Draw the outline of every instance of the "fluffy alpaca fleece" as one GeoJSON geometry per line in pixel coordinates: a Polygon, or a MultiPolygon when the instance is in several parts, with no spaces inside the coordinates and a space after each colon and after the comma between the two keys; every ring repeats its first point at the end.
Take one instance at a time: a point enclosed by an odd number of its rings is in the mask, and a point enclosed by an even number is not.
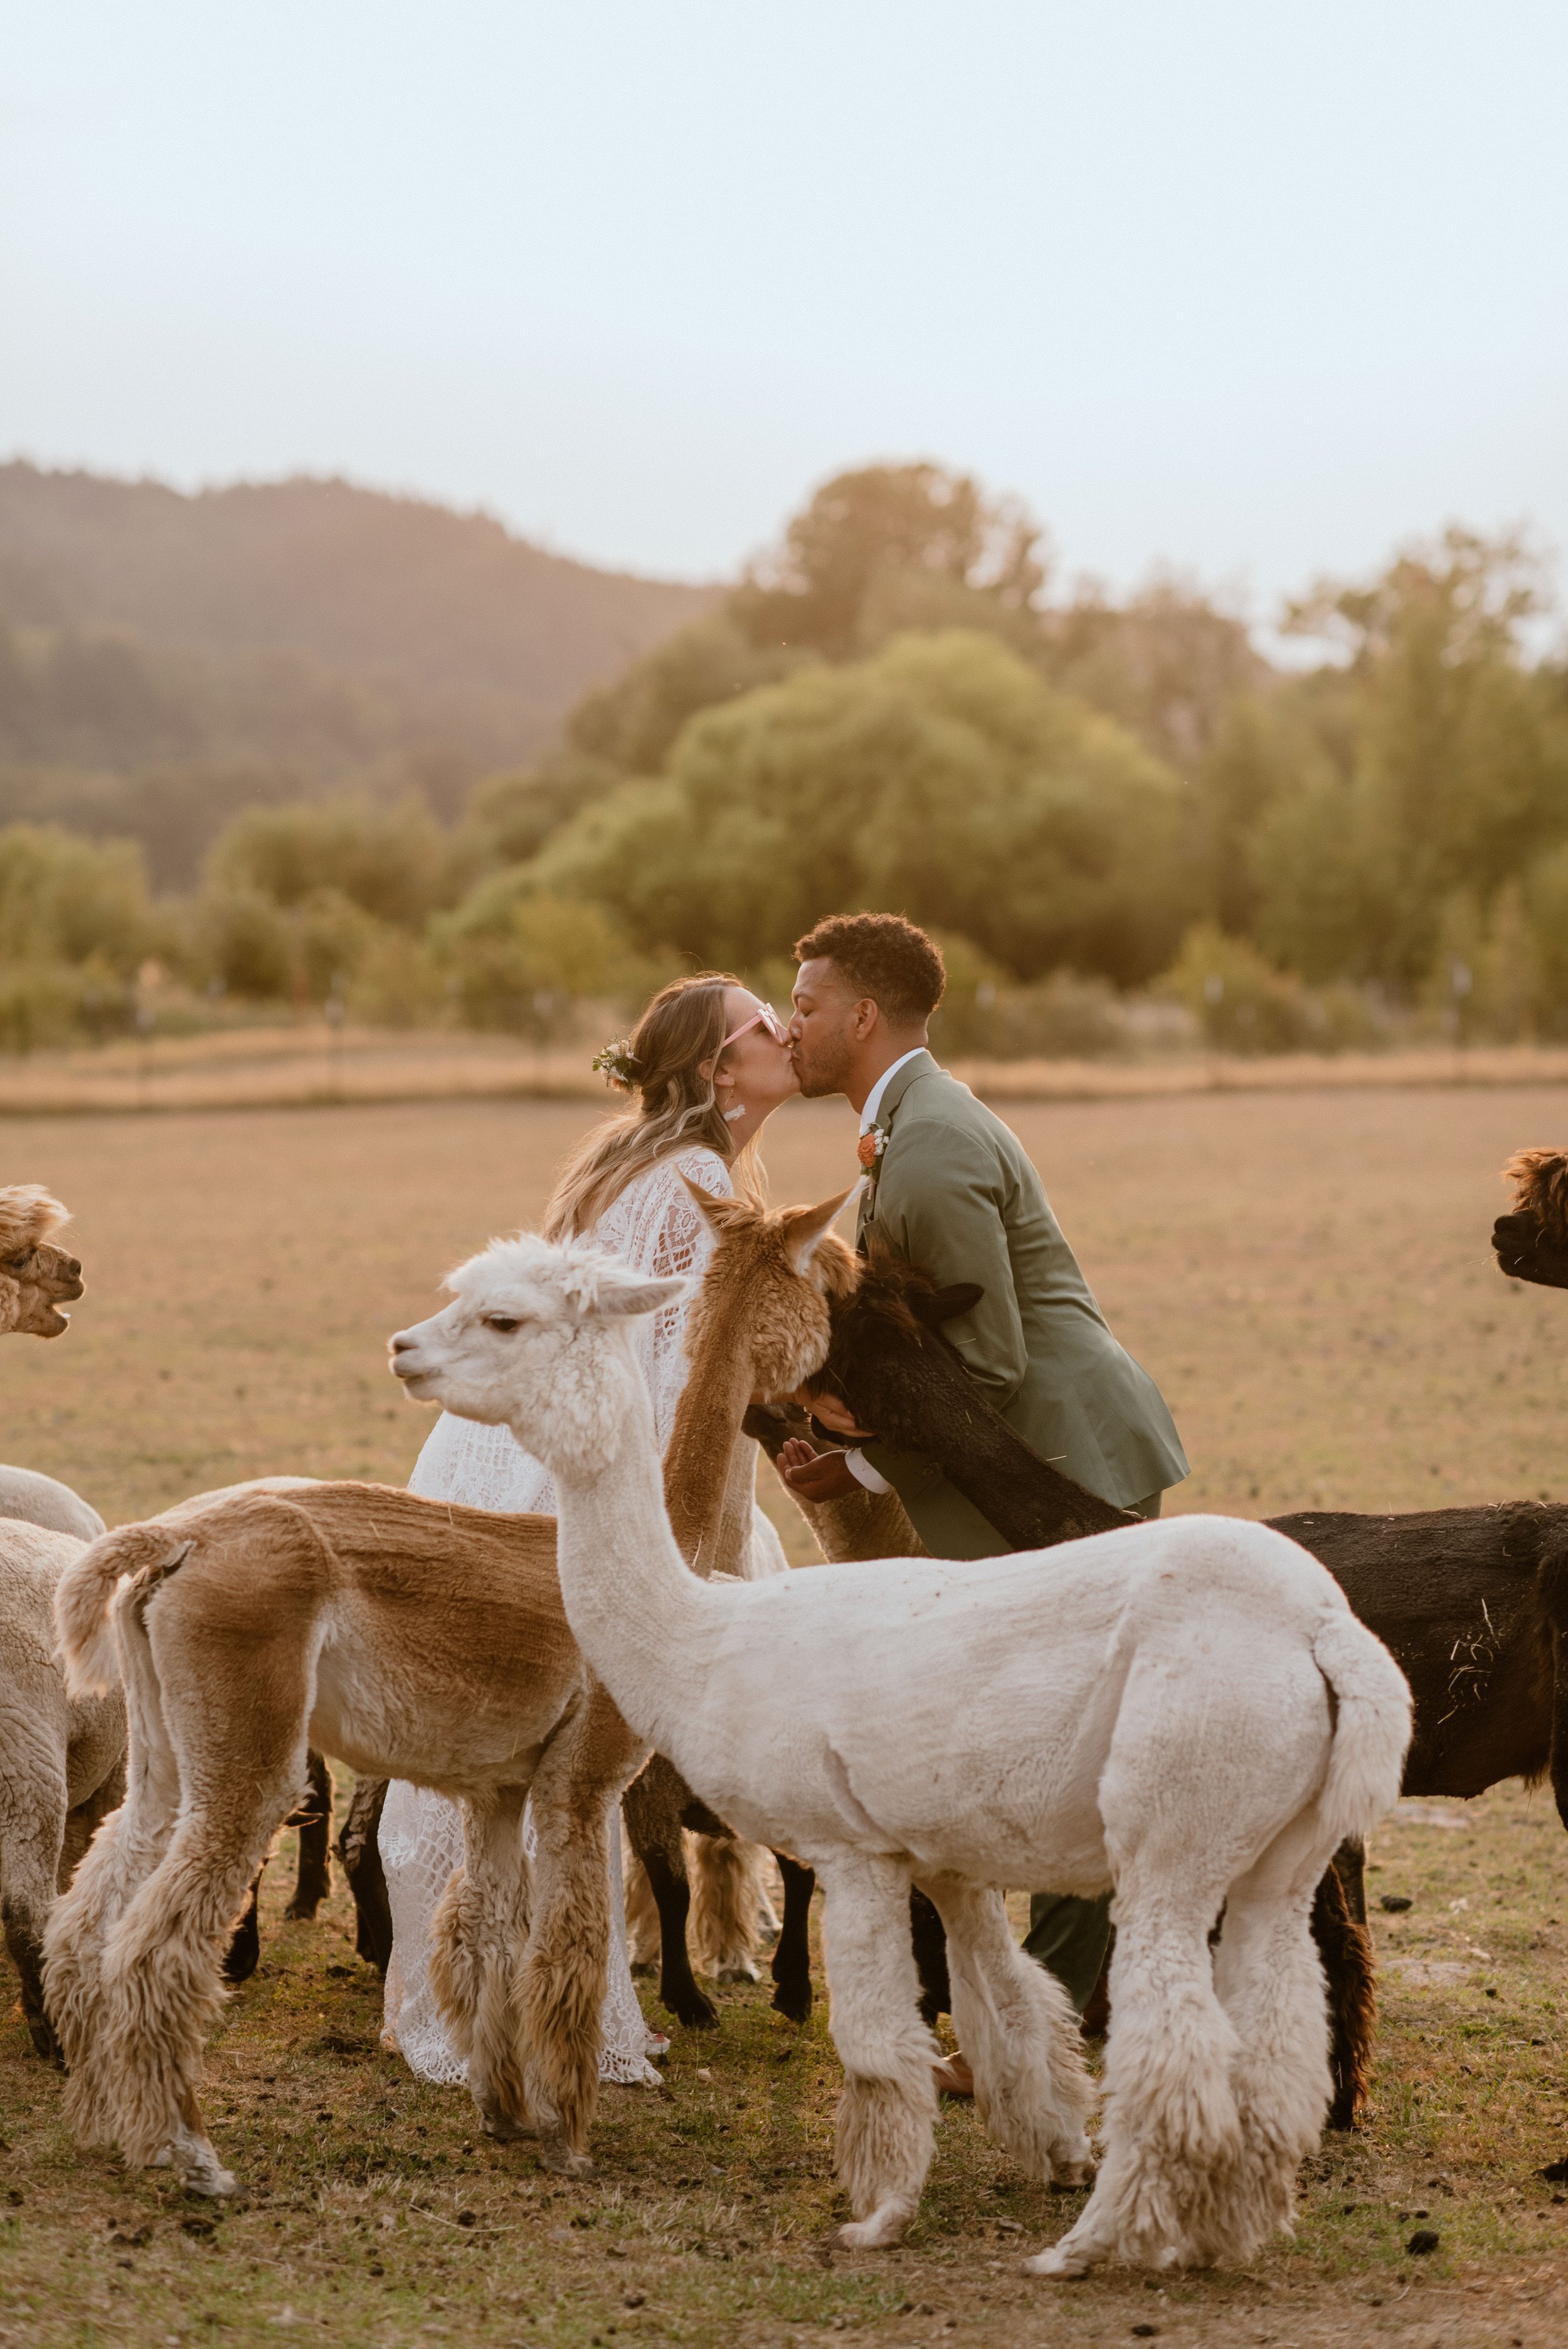
{"type": "Polygon", "coordinates": [[[0,1186],[0,1333],[57,1337],[68,1325],[68,1316],[57,1310],[60,1303],[75,1301],[84,1294],[79,1261],[53,1242],[51,1236],[69,1219],[67,1210],[39,1185],[0,1186]]]}
{"type": "Polygon", "coordinates": [[[120,1803],[124,1785],[125,1709],[118,1685],[95,1694],[70,1698],[54,1656],[53,1609],[57,1583],[85,1547],[75,1536],[10,1519],[0,1524],[0,1907],[6,1945],[20,1978],[23,2009],[34,2046],[44,2057],[57,2058],[59,2050],[46,2013],[42,1985],[43,1944],[46,1924],[58,1890],[67,1886],[100,1818],[120,1803]]]}
{"type": "MultiPolygon", "coordinates": [[[[651,1417],[626,1339],[625,1321],[680,1294],[585,1247],[524,1237],[493,1246],[452,1276],[453,1303],[393,1341],[394,1368],[418,1395],[522,1432],[557,1480],[562,1589],[576,1637],[625,1713],[739,1833],[798,1853],[824,1885],[833,2035],[845,2067],[839,2163],[856,2218],[840,2239],[854,2249],[896,2240],[919,2199],[932,2149],[931,2039],[918,2022],[906,1904],[917,1881],[944,1910],[962,2031],[973,2033],[978,2101],[991,2127],[1037,2175],[1081,2176],[1088,2091],[1063,1992],[1012,1943],[995,1887],[1029,1883],[1087,1895],[1114,1886],[1118,1920],[1105,2161],[1083,2217],[1034,2268],[1069,2276],[1111,2256],[1163,2263],[1243,2260],[1290,2213],[1295,2170],[1320,2130],[1329,2095],[1325,1994],[1306,1922],[1315,1886],[1341,1837],[1367,1830],[1396,1800],[1409,1724],[1408,1693],[1396,1667],[1316,1562],[1277,1533],[1242,1521],[1182,1517],[957,1568],[927,1558],[830,1567],[752,1585],[702,1582],[685,1567],[662,1505],[651,1417]],[[1207,1938],[1222,1905],[1227,1918],[1217,1961],[1207,1938]]],[[[769,1220],[727,1202],[719,1247],[769,1220]]],[[[822,1359],[802,1344],[772,1389],[798,1386],[822,1359]]],[[[793,1268],[809,1284],[814,1247],[793,1268]]]]}
{"type": "MultiPolygon", "coordinates": [[[[76,1684],[110,1678],[123,1657],[130,1721],[130,1798],[96,1843],[47,1940],[47,1995],[71,2067],[67,2115],[85,2142],[117,2140],[130,2161],[152,2161],[169,2146],[189,2185],[211,2194],[233,2190],[201,2126],[196,2097],[202,2043],[223,1994],[216,1963],[225,1928],[304,1781],[308,1738],[371,1779],[399,1775],[463,1801],[466,1861],[438,1910],[433,1979],[487,2132],[502,2139],[537,2133],[546,2166],[582,2172],[597,2092],[598,2026],[608,1946],[606,1813],[648,1755],[582,1661],[562,1613],[552,1517],[496,1515],[377,1486],[279,1479],[206,1496],[95,1543],[63,1583],[56,1613],[61,1650],[76,1684]],[[521,1842],[521,1806],[531,1794],[539,1845],[531,1868],[521,1842]]],[[[726,1402],[719,1430],[702,1367],[714,1348],[737,1352],[738,1303],[714,1301],[677,1417],[667,1465],[695,1551],[717,1558],[738,1511],[729,1468],[746,1394],[726,1402]]],[[[803,1294],[811,1345],[826,1346],[826,1309],[814,1289],[803,1294]]]]}
{"type": "Polygon", "coordinates": [[[607,1933],[606,1812],[647,1752],[583,1664],[561,1606],[552,1518],[501,1516],[368,1485],[325,1483],[235,1494],[105,1536],[62,1576],[56,1622],[72,1690],[90,1691],[123,1665],[129,1719],[129,1797],[96,1840],[46,1936],[46,1995],[70,2065],[67,2115],[85,2143],[117,2140],[131,2163],[153,2162],[169,2148],[189,2187],[219,2195],[234,2188],[205,2134],[197,2101],[202,2042],[222,2000],[220,1961],[231,1924],[273,1835],[305,1785],[307,1743],[320,1744],[367,1775],[402,1775],[464,1801],[467,1861],[440,1912],[438,1982],[485,2128],[499,2137],[537,2133],[548,2166],[582,2171],[594,2099],[607,1933]],[[541,1839],[531,1870],[522,1852],[520,1816],[531,1790],[541,1839]]]}

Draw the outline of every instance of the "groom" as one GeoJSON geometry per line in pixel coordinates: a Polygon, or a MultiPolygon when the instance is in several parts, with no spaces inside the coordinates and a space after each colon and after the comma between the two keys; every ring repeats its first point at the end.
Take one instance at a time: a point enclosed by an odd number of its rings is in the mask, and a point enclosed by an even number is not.
{"type": "MultiPolygon", "coordinates": [[[[1150,1517],[1159,1515],[1163,1491],[1190,1473],[1172,1419],[1152,1381],[1114,1339],[1057,1223],[1035,1167],[1011,1129],[937,1064],[926,1046],[926,1029],[946,978],[939,949],[921,929],[896,915],[830,916],[799,941],[790,1037],[795,1069],[808,1098],[842,1092],[861,1113],[866,1177],[856,1237],[863,1249],[874,1236],[942,1284],[978,1282],[985,1292],[973,1310],[944,1325],[984,1392],[1035,1451],[1103,1498],[1150,1517]]],[[[934,1464],[874,1442],[847,1452],[830,1452],[786,1469],[787,1482],[809,1501],[893,1486],[931,1554],[950,1559],[1002,1555],[1010,1546],[934,1464]]],[[[1026,1948],[1062,1979],[1081,2012],[1095,1987],[1109,1940],[1109,1901],[1035,1895],[1026,1948]]],[[[831,1398],[813,1398],[820,1422],[849,1436],[854,1423],[831,1398]]]]}

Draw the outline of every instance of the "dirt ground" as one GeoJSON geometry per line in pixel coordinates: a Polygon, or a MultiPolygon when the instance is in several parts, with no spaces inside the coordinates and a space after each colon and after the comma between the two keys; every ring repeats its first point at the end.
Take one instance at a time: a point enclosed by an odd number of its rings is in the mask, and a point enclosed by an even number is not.
{"type": "MultiPolygon", "coordinates": [[[[1549,1796],[1509,1785],[1471,1806],[1406,1805],[1377,1839],[1370,1888],[1413,1904],[1377,1918],[1384,2017],[1375,2108],[1364,2131],[1328,2145],[1303,2182],[1301,2227],[1247,2272],[1157,2283],[1121,2273],[1064,2288],[1022,2277],[1017,2265],[1079,2207],[1020,2182],[959,2108],[944,2114],[929,2192],[906,2249],[882,2257],[829,2254],[823,2240],[841,2210],[830,2158],[836,2071],[821,2013],[802,2032],[771,2015],[761,1990],[725,1992],[718,2034],[676,2034],[664,2093],[607,2090],[595,2139],[598,2181],[565,2189],[475,2137],[462,2095],[417,2085],[377,2044],[378,1983],[354,1958],[341,1892],[315,1926],[283,1924],[284,1866],[270,1871],[263,1970],[231,2004],[211,2048],[210,2106],[250,2201],[215,2220],[159,2178],[73,2148],[58,2119],[58,2084],[30,2054],[7,1971],[0,2003],[0,2340],[47,2344],[318,2339],[388,2349],[421,2342],[812,2344],[850,2328],[878,2343],[1112,2343],[1546,2344],[1568,2338],[1568,2186],[1540,2174],[1568,2155],[1568,1848],[1549,1796]],[[1428,2255],[1405,2248],[1418,2228],[1439,2236],[1428,2255]]],[[[1152,1099],[1018,1108],[1013,1114],[1114,1325],[1168,1393],[1195,1467],[1171,1504],[1262,1516],[1305,1505],[1385,1507],[1568,1492],[1568,1299],[1503,1283],[1486,1247],[1501,1159],[1522,1143],[1568,1139],[1568,1092],[1528,1089],[1152,1099]]],[[[0,1346],[0,1454],[67,1477],[114,1522],[198,1490],[271,1470],[403,1479],[428,1420],[398,1400],[383,1366],[386,1333],[430,1309],[440,1270],[490,1234],[535,1216],[582,1106],[478,1102],[456,1105],[9,1122],[0,1131],[0,1178],[47,1181],[72,1205],[89,1289],[65,1340],[0,1346]]],[[[841,1105],[798,1105],[769,1130],[775,1196],[818,1197],[851,1179],[853,1121],[841,1105]]]]}

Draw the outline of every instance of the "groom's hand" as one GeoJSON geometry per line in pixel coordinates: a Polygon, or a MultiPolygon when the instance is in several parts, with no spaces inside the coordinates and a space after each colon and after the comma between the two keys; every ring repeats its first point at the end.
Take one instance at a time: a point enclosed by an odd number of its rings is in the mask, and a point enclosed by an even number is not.
{"type": "Polygon", "coordinates": [[[851,1495],[863,1490],[849,1468],[843,1454],[836,1450],[818,1454],[804,1439],[792,1439],[780,1449],[777,1464],[786,1484],[803,1499],[816,1503],[851,1495]]]}

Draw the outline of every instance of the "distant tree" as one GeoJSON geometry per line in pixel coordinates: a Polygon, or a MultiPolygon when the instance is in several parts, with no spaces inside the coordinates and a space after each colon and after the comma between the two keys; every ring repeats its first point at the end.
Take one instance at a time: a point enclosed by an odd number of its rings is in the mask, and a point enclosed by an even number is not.
{"type": "MultiPolygon", "coordinates": [[[[1030,612],[1044,581],[1040,528],[1016,501],[988,499],[973,478],[928,462],[869,467],[841,474],[823,485],[789,525],[779,552],[758,564],[729,600],[729,610],[754,644],[810,647],[839,660],[867,649],[865,622],[899,593],[897,582],[943,583],[957,602],[975,596],[1007,614],[1030,612]]],[[[952,599],[939,616],[944,625],[958,624],[964,616],[952,599]]]]}
{"type": "Polygon", "coordinates": [[[18,823],[0,829],[0,961],[16,964],[98,965],[124,978],[130,974],[149,952],[154,935],[141,855],[135,845],[127,842],[92,843],[55,827],[18,823]]]}
{"type": "Polygon", "coordinates": [[[1044,615],[1045,664],[1052,681],[1118,719],[1182,772],[1194,773],[1217,742],[1237,696],[1260,694],[1271,680],[1271,670],[1253,644],[1245,622],[1216,606],[1194,584],[1162,574],[1119,605],[1094,586],[1082,586],[1072,601],[1044,615]]]}
{"type": "Polygon", "coordinates": [[[676,746],[662,781],[624,785],[551,842],[532,869],[534,886],[600,901],[639,943],[744,966],[788,951],[790,940],[823,911],[865,905],[892,908],[965,936],[1012,974],[1026,979],[1062,963],[1128,984],[1162,968],[1193,908],[1183,844],[1187,799],[1181,782],[1121,730],[1046,685],[1026,663],[989,636],[955,631],[897,638],[870,661],[815,667],[692,720],[676,746]]]}
{"type": "Polygon", "coordinates": [[[329,889],[377,920],[414,929],[458,893],[445,839],[425,810],[414,802],[391,810],[352,800],[247,810],[234,821],[216,843],[207,863],[210,884],[220,891],[253,893],[282,908],[293,908],[320,890],[329,889]]]}

